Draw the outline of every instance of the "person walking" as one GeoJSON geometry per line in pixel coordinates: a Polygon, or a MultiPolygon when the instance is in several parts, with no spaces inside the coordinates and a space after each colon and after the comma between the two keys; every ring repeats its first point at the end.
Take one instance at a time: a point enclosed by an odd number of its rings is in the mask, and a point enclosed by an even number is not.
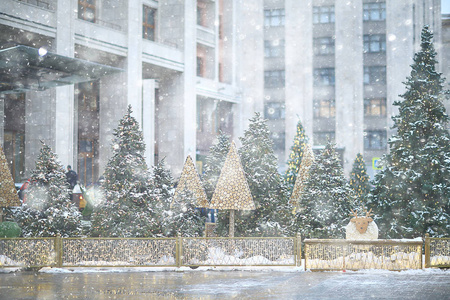
{"type": "Polygon", "coordinates": [[[77,183],[78,177],[78,176],[76,172],[72,170],[71,165],[68,165],[67,168],[68,172],[66,174],[67,181],[69,184],[71,192],[77,183]]]}

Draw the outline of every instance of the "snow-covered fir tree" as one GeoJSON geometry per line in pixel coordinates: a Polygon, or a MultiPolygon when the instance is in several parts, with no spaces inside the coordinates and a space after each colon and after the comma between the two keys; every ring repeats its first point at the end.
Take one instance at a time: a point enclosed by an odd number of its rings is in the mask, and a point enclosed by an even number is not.
{"type": "Polygon", "coordinates": [[[286,183],[289,189],[290,193],[292,193],[297,177],[302,160],[306,147],[308,143],[308,138],[306,134],[305,130],[300,120],[299,120],[297,124],[297,129],[296,133],[287,164],[288,167],[285,174],[286,183]]]}
{"type": "Polygon", "coordinates": [[[344,238],[344,228],[348,223],[350,213],[355,201],[353,191],[350,187],[344,175],[343,169],[334,145],[329,141],[324,149],[316,158],[315,162],[310,169],[310,176],[306,179],[305,188],[300,199],[299,205],[300,209],[296,214],[296,222],[304,237],[311,238],[344,238]]]}
{"type": "Polygon", "coordinates": [[[399,113],[393,117],[395,133],[389,140],[390,153],[383,157],[383,169],[377,174],[373,183],[375,187],[370,200],[380,232],[389,238],[411,238],[422,236],[427,233],[435,237],[448,236],[450,232],[449,214],[450,200],[450,138],[447,126],[449,119],[442,102],[448,93],[443,87],[444,80],[435,68],[436,60],[436,53],[432,41],[433,36],[428,27],[424,27],[421,36],[421,50],[415,54],[411,72],[405,83],[407,91],[401,95],[402,100],[397,101],[393,104],[398,107],[399,113]]]}
{"type": "Polygon", "coordinates": [[[366,198],[371,189],[370,182],[370,178],[367,173],[367,169],[362,154],[358,153],[354,162],[353,165],[350,177],[350,186],[354,192],[359,204],[366,207],[366,198]]]}
{"type": "Polygon", "coordinates": [[[22,229],[22,233],[24,237],[42,237],[55,236],[59,234],[63,237],[77,236],[81,234],[82,229],[81,224],[81,215],[75,204],[71,201],[69,193],[69,187],[63,167],[58,160],[56,155],[47,144],[43,143],[40,153],[36,162],[36,166],[32,173],[25,203],[16,211],[15,220],[22,229]]]}
{"type": "Polygon", "coordinates": [[[163,225],[165,236],[172,237],[179,235],[183,237],[202,237],[205,227],[205,217],[201,217],[201,212],[195,205],[197,199],[191,192],[186,189],[184,189],[175,196],[171,204],[170,209],[164,213],[164,220],[163,225]]]}
{"type": "Polygon", "coordinates": [[[211,146],[209,150],[209,154],[205,160],[204,173],[202,177],[204,186],[208,199],[211,199],[214,192],[215,187],[219,178],[221,170],[225,161],[227,155],[230,148],[230,143],[229,136],[220,131],[219,135],[217,137],[217,143],[211,146]]]}
{"type": "Polygon", "coordinates": [[[153,184],[154,188],[153,193],[156,198],[155,207],[155,211],[157,215],[161,215],[165,211],[169,210],[170,204],[172,201],[174,190],[174,185],[173,178],[169,169],[166,168],[164,158],[157,163],[157,164],[153,166],[153,184]]]}
{"type": "MultiPolygon", "coordinates": [[[[291,209],[293,208],[288,204],[289,194],[284,180],[277,170],[277,160],[273,151],[273,143],[269,136],[269,132],[266,120],[262,119],[258,112],[250,121],[249,127],[241,138],[242,146],[238,151],[240,156],[243,167],[256,208],[256,210],[250,211],[237,211],[235,222],[235,236],[273,236],[288,235],[292,219],[291,209]]],[[[224,224],[224,230],[228,227],[229,221],[228,214],[219,213],[218,222],[224,224]]]]}
{"type": "Polygon", "coordinates": [[[153,193],[152,177],[146,166],[144,155],[145,149],[142,133],[136,120],[132,115],[131,106],[128,106],[127,114],[119,121],[119,126],[113,132],[114,137],[112,145],[113,154],[105,169],[103,186],[105,198],[105,202],[95,208],[92,218],[92,236],[121,237],[150,237],[161,236],[162,232],[155,209],[157,200],[153,193]]]}

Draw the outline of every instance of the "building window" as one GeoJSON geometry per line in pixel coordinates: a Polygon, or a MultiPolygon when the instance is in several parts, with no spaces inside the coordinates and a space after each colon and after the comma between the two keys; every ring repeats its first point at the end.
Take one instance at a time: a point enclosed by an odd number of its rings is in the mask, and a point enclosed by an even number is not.
{"type": "Polygon", "coordinates": [[[197,76],[202,77],[204,77],[204,61],[203,57],[199,56],[197,56],[197,67],[196,69],[197,73],[196,71],[197,76]]]}
{"type": "Polygon", "coordinates": [[[267,41],[269,40],[264,41],[264,51],[265,57],[284,57],[285,55],[285,40],[283,39],[284,40],[279,40],[267,41]]]}
{"type": "Polygon", "coordinates": [[[280,120],[284,120],[285,118],[285,107],[284,103],[278,102],[267,102],[265,105],[265,118],[271,120],[276,120],[274,119],[280,120]]]}
{"type": "Polygon", "coordinates": [[[157,10],[154,8],[148,6],[144,6],[143,9],[143,38],[146,39],[150,40],[155,41],[155,37],[156,19],[157,10]]]}
{"type": "Polygon", "coordinates": [[[325,85],[334,85],[335,83],[335,69],[333,68],[317,68],[319,69],[314,69],[314,85],[318,86],[325,85]]]}
{"type": "Polygon", "coordinates": [[[330,118],[335,117],[335,100],[333,99],[331,100],[314,100],[314,117],[319,118],[330,118]]]}
{"type": "Polygon", "coordinates": [[[334,143],[335,139],[335,132],[333,131],[329,131],[331,132],[315,132],[313,133],[314,141],[314,145],[326,145],[328,141],[334,143]]]}
{"type": "Polygon", "coordinates": [[[96,8],[95,1],[97,0],[78,0],[78,18],[87,21],[94,23],[95,23],[95,12],[96,8]]]}
{"type": "Polygon", "coordinates": [[[366,21],[381,21],[386,19],[386,4],[383,2],[377,2],[375,3],[367,3],[363,4],[363,20],[366,21]]]}
{"type": "Polygon", "coordinates": [[[368,67],[364,67],[364,84],[385,84],[386,82],[386,67],[384,66],[366,66],[368,67]]]}
{"type": "Polygon", "coordinates": [[[335,52],[335,42],[334,38],[330,37],[323,37],[321,38],[315,38],[313,42],[314,50],[314,55],[327,55],[334,54],[335,52]]]}
{"type": "Polygon", "coordinates": [[[270,137],[273,143],[273,146],[274,150],[283,150],[285,147],[285,132],[275,132],[270,134],[270,137]]]}
{"type": "Polygon", "coordinates": [[[92,81],[90,82],[79,83],[77,87],[78,97],[79,102],[78,103],[78,110],[88,112],[99,112],[99,81],[92,81]]]}
{"type": "Polygon", "coordinates": [[[313,23],[316,24],[323,23],[321,24],[328,23],[334,23],[335,21],[335,15],[334,6],[314,6],[313,9],[313,23]]]}
{"type": "Polygon", "coordinates": [[[382,116],[380,117],[386,116],[386,98],[376,98],[374,99],[365,99],[364,102],[364,108],[365,116],[382,116]]]}
{"type": "Polygon", "coordinates": [[[386,131],[384,130],[380,130],[376,131],[368,131],[364,133],[364,148],[368,150],[385,150],[387,146],[387,142],[386,131]]]}
{"type": "Polygon", "coordinates": [[[367,53],[371,53],[386,52],[386,39],[385,35],[364,35],[364,52],[367,53]]]}
{"type": "Polygon", "coordinates": [[[285,24],[285,10],[283,9],[271,9],[269,10],[264,10],[264,26],[267,27],[277,27],[284,26],[285,24]]]}
{"type": "Polygon", "coordinates": [[[264,81],[265,87],[271,88],[278,87],[283,87],[285,84],[285,71],[283,70],[271,70],[269,71],[265,71],[264,74],[264,81]]]}

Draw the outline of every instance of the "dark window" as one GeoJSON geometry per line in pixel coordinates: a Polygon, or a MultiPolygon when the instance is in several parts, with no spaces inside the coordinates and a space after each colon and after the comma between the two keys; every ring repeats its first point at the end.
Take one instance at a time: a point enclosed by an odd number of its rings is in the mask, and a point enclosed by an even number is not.
{"type": "Polygon", "coordinates": [[[383,2],[378,2],[376,3],[367,3],[363,4],[363,20],[366,21],[381,21],[386,19],[386,4],[383,2]]]}
{"type": "Polygon", "coordinates": [[[285,10],[283,9],[271,9],[269,10],[264,10],[264,26],[267,27],[277,27],[284,26],[285,24],[285,10]]]}
{"type": "Polygon", "coordinates": [[[335,42],[334,38],[330,37],[324,37],[320,38],[315,38],[313,42],[314,48],[314,54],[317,55],[327,55],[334,54],[335,52],[335,42]]]}
{"type": "Polygon", "coordinates": [[[374,150],[385,150],[387,145],[387,141],[386,132],[387,131],[381,130],[377,131],[368,131],[364,133],[364,147],[365,149],[374,150]]]}
{"type": "Polygon", "coordinates": [[[335,21],[335,15],[334,6],[314,6],[313,9],[313,22],[314,24],[325,23],[334,23],[335,21]]]}
{"type": "Polygon", "coordinates": [[[369,53],[386,52],[386,39],[385,35],[364,35],[364,51],[365,53],[369,53]]]}
{"type": "Polygon", "coordinates": [[[273,142],[273,148],[276,150],[281,150],[285,148],[285,132],[275,132],[270,134],[270,137],[273,142]]]}
{"type": "Polygon", "coordinates": [[[96,9],[95,0],[78,0],[78,18],[87,21],[94,23],[95,21],[95,11],[96,9]]]}
{"type": "Polygon", "coordinates": [[[314,145],[326,145],[328,141],[334,142],[335,140],[335,133],[334,131],[332,132],[315,132],[313,133],[314,139],[314,145]]]}
{"type": "Polygon", "coordinates": [[[371,84],[369,85],[376,84],[385,84],[386,82],[386,67],[384,66],[367,66],[369,67],[364,67],[364,84],[371,84]]]}
{"type": "Polygon", "coordinates": [[[150,40],[155,41],[156,18],[157,10],[154,8],[149,7],[144,5],[143,10],[143,38],[146,39],[150,40]]]}
{"type": "Polygon", "coordinates": [[[283,87],[285,83],[285,71],[283,70],[272,70],[270,71],[265,71],[264,74],[264,81],[265,87],[273,88],[276,87],[283,87]]]}
{"type": "Polygon", "coordinates": [[[314,69],[314,85],[318,86],[323,85],[334,85],[335,83],[335,69],[333,68],[317,68],[319,69],[314,69]]]}
{"type": "Polygon", "coordinates": [[[204,76],[204,64],[203,57],[197,56],[197,76],[202,77],[204,76]]]}
{"type": "Polygon", "coordinates": [[[278,102],[267,102],[265,105],[265,118],[271,120],[276,119],[280,119],[284,120],[285,118],[285,107],[284,103],[278,102]]]}
{"type": "Polygon", "coordinates": [[[317,118],[330,118],[335,117],[335,101],[334,99],[330,100],[329,99],[327,100],[314,100],[314,116],[317,118]]]}
{"type": "Polygon", "coordinates": [[[386,98],[376,98],[374,99],[365,99],[364,102],[364,108],[365,116],[386,116],[386,98]]]}
{"type": "Polygon", "coordinates": [[[285,55],[285,40],[281,40],[267,41],[268,40],[264,41],[264,51],[265,57],[284,57],[285,55]]]}

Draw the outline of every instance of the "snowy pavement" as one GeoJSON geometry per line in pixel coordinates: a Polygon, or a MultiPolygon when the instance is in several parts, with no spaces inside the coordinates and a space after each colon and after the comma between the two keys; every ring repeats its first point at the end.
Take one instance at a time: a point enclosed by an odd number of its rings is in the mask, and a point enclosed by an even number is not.
{"type": "Polygon", "coordinates": [[[432,269],[395,272],[375,270],[338,272],[305,272],[297,268],[218,268],[208,268],[202,267],[195,270],[186,268],[176,269],[163,268],[147,269],[106,269],[54,269],[46,268],[37,273],[31,272],[0,273],[0,299],[201,299],[365,299],[450,299],[450,272],[432,269]]]}

